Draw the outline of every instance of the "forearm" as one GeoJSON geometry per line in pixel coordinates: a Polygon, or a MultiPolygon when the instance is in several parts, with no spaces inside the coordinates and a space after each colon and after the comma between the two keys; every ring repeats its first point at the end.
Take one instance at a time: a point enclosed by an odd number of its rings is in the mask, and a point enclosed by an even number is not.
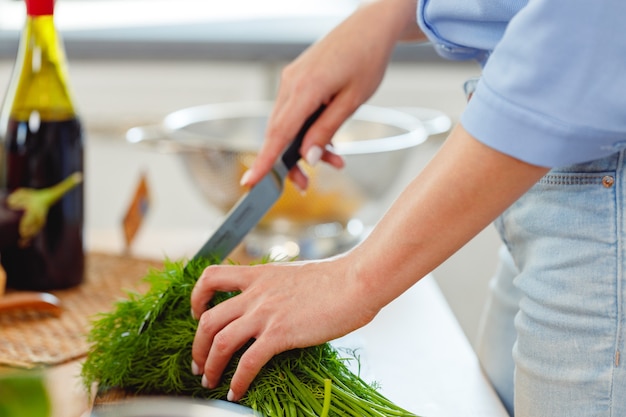
{"type": "Polygon", "coordinates": [[[549,169],[528,164],[487,147],[469,135],[462,127],[458,126],[452,133],[440,151],[422,172],[404,191],[365,242],[345,257],[352,263],[356,279],[360,280],[361,291],[369,296],[372,310],[377,311],[439,265],[477,234],[523,194],[546,173],[549,169]]]}
{"type": "Polygon", "coordinates": [[[389,19],[392,23],[386,32],[394,39],[396,43],[401,41],[418,42],[427,41],[426,37],[417,24],[416,20],[417,0],[370,0],[363,3],[361,8],[371,8],[372,16],[376,16],[380,20],[389,19]]]}

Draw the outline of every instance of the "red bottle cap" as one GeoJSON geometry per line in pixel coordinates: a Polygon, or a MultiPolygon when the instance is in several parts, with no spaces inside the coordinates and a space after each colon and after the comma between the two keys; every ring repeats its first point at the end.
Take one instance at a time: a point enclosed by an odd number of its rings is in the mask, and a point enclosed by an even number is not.
{"type": "Polygon", "coordinates": [[[30,16],[34,16],[53,15],[54,7],[54,0],[25,0],[27,13],[30,16]]]}

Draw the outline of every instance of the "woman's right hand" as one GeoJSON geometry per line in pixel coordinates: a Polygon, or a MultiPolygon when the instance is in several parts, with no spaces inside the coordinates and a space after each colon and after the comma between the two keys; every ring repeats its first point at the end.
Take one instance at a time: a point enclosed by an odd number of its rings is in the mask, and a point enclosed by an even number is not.
{"type": "MultiPolygon", "coordinates": [[[[251,186],[257,183],[270,169],[280,154],[297,133],[306,119],[322,105],[326,105],[326,109],[306,134],[300,151],[303,158],[312,166],[321,159],[337,168],[343,167],[343,159],[332,151],[332,147],[328,146],[334,134],[347,118],[374,93],[383,78],[391,53],[396,43],[412,29],[416,34],[415,12],[416,2],[412,0],[381,0],[364,5],[321,40],[313,45],[283,70],[273,111],[270,117],[264,143],[253,165],[242,179],[242,184],[251,186]]],[[[297,166],[290,172],[290,177],[301,190],[307,187],[307,177],[297,166]]]]}

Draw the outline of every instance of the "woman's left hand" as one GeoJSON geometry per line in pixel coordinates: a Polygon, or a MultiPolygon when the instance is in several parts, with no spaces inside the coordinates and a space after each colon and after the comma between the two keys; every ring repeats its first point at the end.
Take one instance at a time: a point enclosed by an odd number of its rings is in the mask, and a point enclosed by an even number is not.
{"type": "Polygon", "coordinates": [[[239,400],[263,365],[278,353],[295,348],[313,346],[344,335],[368,323],[376,314],[378,310],[364,305],[361,285],[352,265],[345,256],[323,261],[279,263],[250,266],[211,266],[206,269],[195,286],[191,298],[193,316],[200,319],[192,350],[194,373],[203,374],[203,385],[211,388],[217,385],[224,369],[234,353],[252,339],[254,340],[242,356],[231,382],[230,400],[239,400]],[[207,305],[216,290],[223,291],[242,291],[242,293],[207,310],[207,305]]]}

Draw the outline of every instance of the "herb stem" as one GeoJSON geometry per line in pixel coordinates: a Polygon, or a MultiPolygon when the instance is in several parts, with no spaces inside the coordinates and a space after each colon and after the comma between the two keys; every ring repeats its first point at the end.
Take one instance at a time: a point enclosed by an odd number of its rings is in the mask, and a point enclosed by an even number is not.
{"type": "Polygon", "coordinates": [[[324,382],[324,398],[323,407],[321,415],[321,417],[327,417],[329,412],[331,401],[331,397],[332,383],[330,379],[325,379],[324,382]]]}

